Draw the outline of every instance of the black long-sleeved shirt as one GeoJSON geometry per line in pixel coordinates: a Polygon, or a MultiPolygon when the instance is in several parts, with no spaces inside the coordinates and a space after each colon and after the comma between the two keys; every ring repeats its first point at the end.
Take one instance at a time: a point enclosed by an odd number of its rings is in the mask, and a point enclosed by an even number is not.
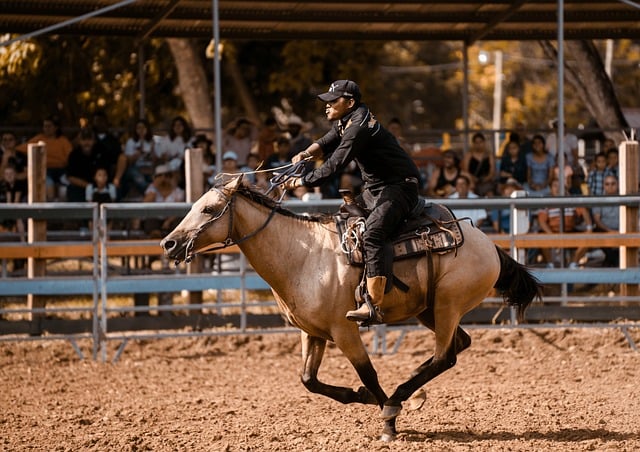
{"type": "Polygon", "coordinates": [[[318,168],[304,175],[302,181],[304,186],[319,186],[340,170],[345,168],[353,159],[359,167],[366,189],[376,189],[388,185],[402,183],[409,178],[415,178],[419,181],[419,171],[415,164],[410,157],[399,144],[396,138],[377,121],[366,105],[360,103],[360,106],[340,120],[335,122],[331,130],[317,141],[323,151],[325,162],[318,168]]]}

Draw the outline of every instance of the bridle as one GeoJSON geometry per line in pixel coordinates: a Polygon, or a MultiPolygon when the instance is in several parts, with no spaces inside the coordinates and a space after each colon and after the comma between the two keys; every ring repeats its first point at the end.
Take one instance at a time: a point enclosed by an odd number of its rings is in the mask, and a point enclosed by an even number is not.
{"type": "Polygon", "coordinates": [[[215,251],[239,244],[253,237],[265,229],[275,215],[277,208],[280,204],[282,197],[274,205],[264,223],[254,231],[237,240],[232,239],[233,223],[233,204],[238,191],[236,191],[229,197],[220,189],[213,187],[210,191],[216,191],[226,202],[225,206],[215,215],[201,225],[191,236],[185,247],[185,263],[190,263],[194,256],[191,252],[195,241],[203,231],[229,211],[229,220],[228,224],[227,237],[223,240],[220,245],[205,249],[208,252],[215,251]]]}

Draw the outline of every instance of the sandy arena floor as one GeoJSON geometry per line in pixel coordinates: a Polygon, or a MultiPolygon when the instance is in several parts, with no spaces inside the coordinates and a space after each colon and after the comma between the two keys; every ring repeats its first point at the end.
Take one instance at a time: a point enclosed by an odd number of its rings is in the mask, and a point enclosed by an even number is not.
{"type": "MultiPolygon", "coordinates": [[[[421,411],[404,411],[398,419],[398,440],[388,444],[378,440],[382,425],[376,406],[346,405],[307,392],[299,381],[300,345],[296,334],[249,337],[184,338],[131,342],[117,363],[105,364],[88,360],[81,361],[67,342],[0,343],[0,449],[10,451],[343,451],[640,451],[640,352],[633,351],[619,329],[470,330],[474,342],[470,349],[460,355],[457,366],[427,385],[427,399],[421,411]]],[[[373,357],[382,384],[388,393],[432,353],[433,335],[425,330],[408,333],[397,354],[373,357]]],[[[350,365],[333,346],[328,350],[319,376],[323,381],[356,387],[360,384],[350,365]]],[[[632,329],[631,335],[640,345],[640,329],[632,329]]],[[[89,343],[82,343],[83,352],[90,356],[89,343]]],[[[119,344],[109,343],[111,358],[119,344]]]]}

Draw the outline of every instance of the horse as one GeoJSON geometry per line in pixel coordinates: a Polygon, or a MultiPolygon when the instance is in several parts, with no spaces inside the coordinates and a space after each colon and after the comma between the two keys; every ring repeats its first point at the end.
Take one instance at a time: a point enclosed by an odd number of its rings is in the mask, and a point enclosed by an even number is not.
{"type": "Polygon", "coordinates": [[[242,183],[242,175],[218,184],[196,201],[177,227],[160,242],[169,259],[188,262],[197,254],[236,244],[256,271],[270,286],[279,308],[288,321],[301,331],[302,360],[301,381],[308,391],[329,397],[344,404],[355,403],[378,405],[384,422],[380,439],[389,442],[397,437],[396,419],[406,401],[425,384],[456,364],[458,354],[470,346],[472,338],[459,326],[462,316],[479,305],[494,287],[502,292],[505,302],[515,306],[520,317],[535,298],[541,299],[541,285],[528,270],[495,245],[483,232],[463,220],[460,225],[465,239],[463,245],[454,252],[443,254],[432,253],[432,274],[435,284],[426,284],[429,273],[425,255],[394,262],[393,273],[409,287],[406,292],[395,287],[386,294],[381,307],[385,323],[396,323],[413,317],[436,334],[434,354],[417,367],[410,377],[388,396],[382,388],[360,334],[359,325],[345,318],[345,313],[355,307],[354,292],[360,281],[362,269],[348,265],[340,246],[340,238],[333,218],[328,215],[304,215],[291,212],[269,197],[242,183]],[[318,375],[327,341],[332,341],[352,364],[363,385],[357,389],[332,385],[319,380],[318,375]],[[427,297],[428,287],[435,287],[435,293],[427,297]]]}

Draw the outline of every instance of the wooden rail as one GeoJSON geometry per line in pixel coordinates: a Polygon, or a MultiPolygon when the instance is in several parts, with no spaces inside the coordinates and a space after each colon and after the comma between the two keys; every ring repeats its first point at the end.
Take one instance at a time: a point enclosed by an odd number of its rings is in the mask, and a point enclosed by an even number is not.
{"type": "MultiPolygon", "coordinates": [[[[0,259],[42,258],[49,259],[82,258],[92,258],[94,253],[94,245],[89,242],[64,241],[44,242],[25,243],[21,242],[0,244],[0,259]]],[[[163,254],[158,240],[114,240],[106,242],[107,256],[112,257],[150,256],[163,254]]],[[[235,254],[241,252],[236,245],[222,250],[217,250],[211,253],[235,254]]]]}

